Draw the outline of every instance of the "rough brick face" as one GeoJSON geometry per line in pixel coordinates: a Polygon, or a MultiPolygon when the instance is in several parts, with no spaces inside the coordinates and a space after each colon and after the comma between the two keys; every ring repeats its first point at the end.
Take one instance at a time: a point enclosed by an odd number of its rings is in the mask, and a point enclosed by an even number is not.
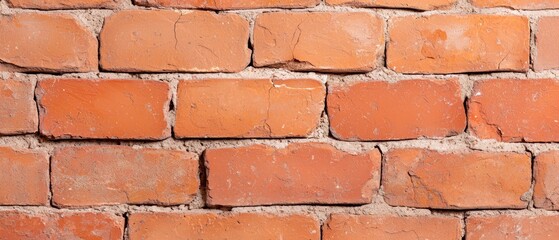
{"type": "Polygon", "coordinates": [[[404,73],[452,73],[498,71],[527,71],[529,66],[530,42],[530,31],[528,18],[520,16],[473,15],[432,15],[428,16],[408,16],[391,19],[389,32],[389,41],[387,49],[387,66],[394,71],[404,73]]]}
{"type": "Polygon", "coordinates": [[[97,41],[93,34],[80,25],[71,15],[61,14],[22,13],[11,15],[4,15],[0,16],[0,41],[3,45],[0,48],[0,71],[37,72],[82,72],[95,71],[97,68],[97,41]]]}
{"type": "MultiPolygon", "coordinates": [[[[559,69],[559,46],[557,43],[557,38],[559,35],[559,17],[541,17],[538,22],[538,27],[536,33],[536,56],[534,60],[534,69],[538,71],[543,70],[559,69]]],[[[558,4],[559,7],[559,1],[558,4]]]]}
{"type": "Polygon", "coordinates": [[[555,210],[559,209],[559,151],[551,151],[549,152],[541,153],[535,158],[534,167],[534,176],[535,180],[534,193],[534,205],[539,208],[544,208],[550,210],[555,210]]]}
{"type": "Polygon", "coordinates": [[[372,239],[394,240],[411,239],[451,240],[458,240],[462,239],[461,232],[461,223],[459,218],[422,216],[412,217],[361,215],[333,214],[325,224],[323,228],[323,240],[349,240],[372,239]]]}
{"type": "Polygon", "coordinates": [[[143,204],[176,205],[189,203],[197,193],[199,185],[198,174],[198,159],[195,155],[180,151],[148,149],[134,149],[129,147],[111,146],[90,146],[86,147],[67,147],[56,150],[52,159],[52,176],[53,202],[60,206],[83,206],[121,204],[143,204]]]}
{"type": "Polygon", "coordinates": [[[538,142],[559,141],[559,118],[556,113],[559,96],[559,81],[548,79],[495,79],[476,82],[469,103],[469,129],[476,136],[483,139],[494,139],[509,142],[538,142]]]}
{"type": "Polygon", "coordinates": [[[7,0],[8,4],[13,7],[22,8],[42,9],[46,10],[59,9],[69,9],[92,8],[112,8],[116,7],[118,3],[123,0],[39,0],[41,1],[33,0],[7,0]]]}
{"type": "Polygon", "coordinates": [[[328,112],[332,134],[338,139],[349,140],[386,140],[409,139],[421,137],[442,137],[456,135],[464,131],[466,124],[466,119],[459,82],[454,80],[417,80],[401,81],[394,83],[375,81],[360,82],[352,84],[331,85],[328,96],[328,112]]]}
{"type": "Polygon", "coordinates": [[[49,186],[49,160],[47,154],[41,151],[18,150],[7,147],[0,147],[0,183],[3,185],[0,188],[0,205],[44,205],[48,204],[49,186]]]}
{"type": "Polygon", "coordinates": [[[376,7],[399,8],[407,8],[420,10],[424,10],[443,9],[448,8],[456,3],[456,0],[423,0],[419,1],[415,0],[326,0],[326,3],[330,5],[343,5],[367,7],[376,7]]]}
{"type": "Polygon", "coordinates": [[[186,235],[190,239],[297,239],[320,240],[320,227],[318,221],[311,217],[302,215],[284,215],[280,216],[268,214],[256,214],[248,213],[221,215],[209,213],[203,214],[150,213],[135,213],[130,216],[129,225],[129,232],[130,240],[171,240],[184,238],[186,235]]]}
{"type": "Polygon", "coordinates": [[[243,70],[250,62],[251,51],[248,47],[249,31],[249,24],[247,20],[235,14],[219,14],[197,11],[183,14],[172,11],[161,11],[131,10],[116,13],[105,19],[105,23],[100,36],[101,67],[105,70],[123,72],[237,72],[243,70]]]}
{"type": "Polygon", "coordinates": [[[345,72],[365,72],[373,70],[377,64],[377,58],[382,52],[384,44],[384,39],[383,35],[384,23],[379,17],[368,13],[324,13],[265,13],[258,16],[255,23],[254,34],[254,66],[259,67],[269,66],[274,67],[281,67],[293,70],[302,71],[345,72]]]}
{"type": "Polygon", "coordinates": [[[33,85],[32,83],[27,81],[5,80],[0,79],[0,135],[10,135],[36,132],[38,127],[38,114],[36,104],[34,100],[33,85]]]}
{"type": "Polygon", "coordinates": [[[469,240],[491,240],[495,239],[510,240],[520,239],[541,240],[559,239],[559,216],[519,216],[500,215],[496,216],[471,216],[467,218],[466,233],[466,238],[469,240]]]}
{"type": "Polygon", "coordinates": [[[162,139],[170,136],[170,128],[166,118],[170,100],[168,83],[146,80],[92,80],[70,79],[50,79],[39,81],[36,93],[40,110],[40,133],[49,137],[58,139],[77,138],[102,139],[162,139]]]}
{"type": "Polygon", "coordinates": [[[290,144],[286,149],[279,149],[258,145],[239,148],[215,149],[206,150],[205,157],[208,179],[207,200],[208,204],[224,206],[243,206],[258,205],[315,203],[326,204],[363,204],[370,203],[374,194],[379,187],[380,165],[380,155],[377,149],[361,154],[351,154],[343,152],[325,144],[312,143],[290,144]]]}
{"type": "Polygon", "coordinates": [[[388,152],[385,158],[382,182],[384,189],[386,202],[391,205],[427,208],[452,209],[503,208],[523,208],[527,207],[528,202],[523,200],[523,195],[529,191],[531,184],[531,158],[527,154],[511,153],[496,153],[482,152],[460,153],[447,153],[418,149],[399,149],[388,152]]]}
{"type": "Polygon", "coordinates": [[[477,7],[487,8],[496,7],[503,7],[515,9],[548,9],[559,8],[559,2],[556,0],[471,0],[472,4],[477,7]]]}
{"type": "Polygon", "coordinates": [[[205,80],[186,80],[179,83],[176,123],[174,130],[176,137],[187,138],[201,137],[206,138],[252,138],[289,137],[303,137],[308,135],[318,126],[324,107],[325,89],[322,83],[316,80],[305,79],[289,80],[268,80],[230,79],[209,79],[205,80]]]}
{"type": "Polygon", "coordinates": [[[229,0],[212,1],[202,0],[134,0],[135,3],[141,5],[157,7],[167,7],[190,8],[196,8],[220,10],[237,9],[273,8],[300,8],[316,6],[321,0],[253,0],[249,1],[229,0]]]}
{"type": "Polygon", "coordinates": [[[69,213],[55,212],[29,213],[14,211],[0,211],[0,239],[5,240],[39,240],[64,239],[119,240],[123,239],[124,217],[118,217],[113,214],[105,213],[69,213]]]}

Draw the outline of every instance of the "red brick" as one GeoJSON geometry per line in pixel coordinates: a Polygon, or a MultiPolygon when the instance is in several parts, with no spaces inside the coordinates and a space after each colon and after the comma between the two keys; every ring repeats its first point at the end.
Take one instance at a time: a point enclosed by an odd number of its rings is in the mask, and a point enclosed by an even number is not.
{"type": "Polygon", "coordinates": [[[459,153],[447,153],[418,149],[397,149],[389,152],[385,157],[382,182],[384,189],[386,202],[393,206],[403,206],[425,208],[450,209],[462,209],[525,208],[528,204],[525,195],[529,191],[531,184],[531,157],[525,154],[513,153],[495,153],[481,152],[459,153]]]}
{"type": "Polygon", "coordinates": [[[90,213],[84,212],[80,213],[62,212],[52,212],[30,213],[15,211],[0,211],[0,240],[47,240],[70,239],[99,240],[118,240],[123,239],[124,219],[125,218],[106,213],[90,213]]]}
{"type": "Polygon", "coordinates": [[[330,5],[344,5],[360,7],[372,7],[395,8],[407,8],[411,9],[424,10],[445,9],[449,8],[453,5],[456,4],[456,0],[424,0],[420,1],[414,0],[326,0],[326,3],[330,5]]]}
{"type": "Polygon", "coordinates": [[[33,92],[34,87],[31,82],[11,80],[0,80],[0,135],[9,135],[18,134],[33,133],[37,131],[38,123],[38,114],[33,92]]]}
{"type": "Polygon", "coordinates": [[[144,204],[173,205],[186,204],[190,202],[198,191],[199,186],[198,173],[198,159],[195,155],[180,151],[149,149],[137,149],[121,146],[89,146],[85,147],[67,147],[56,150],[52,159],[52,178],[53,202],[58,206],[85,206],[123,204],[144,204]]]}
{"type": "Polygon", "coordinates": [[[422,137],[443,137],[456,135],[464,131],[466,124],[466,117],[459,83],[456,79],[442,81],[436,80],[409,80],[392,83],[382,81],[366,82],[360,82],[352,84],[331,85],[328,96],[328,113],[331,131],[336,138],[346,140],[387,140],[410,139],[422,137]]]}
{"type": "MultiPolygon", "coordinates": [[[[559,17],[543,17],[538,20],[538,22],[535,39],[536,39],[536,53],[534,61],[534,69],[537,71],[544,70],[559,69],[559,45],[557,45],[557,38],[559,35],[559,17]]],[[[559,7],[559,1],[558,4],[559,7]]]]}
{"type": "Polygon", "coordinates": [[[475,83],[471,99],[469,101],[469,129],[476,136],[483,139],[494,139],[507,142],[538,142],[559,141],[559,117],[557,117],[557,101],[559,97],[559,81],[548,79],[529,79],[517,80],[511,79],[496,79],[480,81],[475,83]]]}
{"type": "Polygon", "coordinates": [[[8,4],[12,7],[19,8],[26,8],[47,10],[60,9],[70,9],[93,8],[115,8],[123,0],[39,0],[41,1],[33,0],[7,0],[8,4]]]}
{"type": "MultiPolygon", "coordinates": [[[[0,147],[0,183],[3,185],[0,188],[0,205],[47,205],[49,202],[49,159],[47,154],[41,151],[17,150],[7,147],[0,147]]],[[[0,234],[1,239],[2,234],[0,234]]]]}
{"type": "Polygon", "coordinates": [[[202,214],[154,213],[134,213],[130,215],[129,226],[129,230],[130,240],[163,240],[182,239],[186,236],[190,239],[297,239],[320,240],[320,226],[317,220],[311,217],[302,215],[278,215],[250,213],[230,214],[218,214],[210,213],[202,214]]]}
{"type": "Polygon", "coordinates": [[[497,216],[471,216],[467,218],[466,233],[466,239],[471,240],[494,240],[492,239],[507,240],[525,239],[536,240],[542,240],[559,239],[559,216],[519,216],[499,215],[497,216]]]}
{"type": "Polygon", "coordinates": [[[387,49],[387,64],[389,68],[397,72],[406,73],[453,73],[499,71],[527,71],[529,67],[530,43],[530,30],[528,18],[523,16],[473,15],[446,15],[414,16],[416,15],[395,18],[390,25],[389,36],[390,40],[387,49]]]}
{"type": "Polygon", "coordinates": [[[94,35],[78,23],[75,18],[70,15],[62,14],[21,13],[12,15],[4,15],[0,16],[0,41],[3,45],[0,49],[0,71],[37,72],[83,72],[96,71],[98,62],[97,57],[97,40],[94,35]]]}
{"type": "Polygon", "coordinates": [[[173,11],[141,10],[131,10],[118,12],[106,18],[100,37],[101,66],[104,70],[123,72],[238,72],[243,70],[250,62],[251,51],[248,47],[249,35],[249,24],[247,20],[235,14],[219,14],[197,11],[184,14],[173,11]]]}
{"type": "Polygon", "coordinates": [[[303,8],[316,6],[321,0],[253,0],[249,1],[229,0],[212,1],[202,0],[134,0],[135,4],[154,7],[162,7],[185,8],[191,8],[208,9],[219,10],[242,9],[271,8],[303,8]]]}
{"type": "Polygon", "coordinates": [[[534,205],[539,208],[544,208],[548,210],[559,210],[559,151],[551,151],[549,152],[541,153],[535,158],[534,167],[534,176],[535,180],[534,193],[534,205]]]}
{"type": "Polygon", "coordinates": [[[380,166],[380,154],[378,150],[373,150],[360,154],[352,154],[340,151],[329,145],[317,143],[294,143],[283,149],[278,149],[261,145],[223,149],[210,149],[206,151],[205,158],[208,179],[207,198],[207,203],[211,205],[226,206],[242,206],[284,204],[302,204],[306,203],[329,204],[363,204],[370,203],[379,186],[380,166]]]}
{"type": "Polygon", "coordinates": [[[166,118],[166,114],[169,108],[170,96],[168,83],[145,80],[94,80],[72,79],[50,79],[39,81],[36,92],[40,111],[40,132],[48,137],[58,139],[77,138],[100,139],[163,139],[170,136],[170,128],[166,118]]]}
{"type": "Polygon", "coordinates": [[[357,12],[348,13],[317,12],[313,13],[265,13],[258,16],[255,23],[254,36],[254,67],[283,67],[291,70],[304,71],[339,72],[365,72],[373,70],[378,64],[377,58],[383,53],[384,45],[384,22],[378,17],[369,13],[357,12]]]}
{"type": "Polygon", "coordinates": [[[548,9],[559,8],[559,2],[556,0],[472,0],[471,2],[474,6],[484,8],[501,7],[505,7],[515,9],[548,9]]]}
{"type": "Polygon", "coordinates": [[[462,239],[462,229],[460,219],[456,218],[426,216],[410,217],[388,216],[383,216],[361,215],[361,216],[342,214],[333,214],[326,223],[323,229],[323,240],[350,240],[373,239],[393,240],[412,239],[451,240],[458,240],[462,239]]]}
{"type": "Polygon", "coordinates": [[[309,135],[318,125],[324,108],[325,88],[321,82],[309,79],[281,80],[217,79],[208,79],[206,80],[188,80],[179,82],[176,124],[174,129],[176,137],[187,138],[197,137],[210,138],[238,138],[303,137],[309,135]]]}

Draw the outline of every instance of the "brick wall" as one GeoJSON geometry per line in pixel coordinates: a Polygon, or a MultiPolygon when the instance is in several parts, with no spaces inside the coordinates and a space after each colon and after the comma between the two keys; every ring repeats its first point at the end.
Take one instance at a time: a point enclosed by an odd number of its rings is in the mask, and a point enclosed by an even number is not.
{"type": "Polygon", "coordinates": [[[204,239],[449,239],[559,239],[559,143],[559,43],[559,2],[554,0],[229,0],[0,0],[0,225],[0,240],[38,239],[133,240],[204,239]]]}

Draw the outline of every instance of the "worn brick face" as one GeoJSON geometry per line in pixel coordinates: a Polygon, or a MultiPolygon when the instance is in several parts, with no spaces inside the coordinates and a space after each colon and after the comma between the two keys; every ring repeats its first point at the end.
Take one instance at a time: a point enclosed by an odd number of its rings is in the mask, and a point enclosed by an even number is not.
{"type": "MultiPolygon", "coordinates": [[[[548,70],[559,69],[559,46],[557,43],[557,38],[559,35],[559,17],[541,17],[538,22],[538,25],[535,38],[536,42],[536,56],[534,60],[534,69],[538,71],[544,70],[548,70]]],[[[557,3],[559,8],[559,1],[558,3],[557,3]]]]}
{"type": "Polygon", "coordinates": [[[7,0],[8,4],[13,7],[20,8],[27,8],[47,10],[60,9],[70,9],[93,8],[113,8],[117,6],[123,0],[39,0],[41,1],[33,0],[7,0]]]}
{"type": "Polygon", "coordinates": [[[144,204],[173,205],[186,204],[190,202],[198,191],[199,184],[198,175],[198,160],[196,155],[180,151],[148,149],[134,149],[129,147],[113,146],[89,146],[87,147],[67,147],[56,150],[52,159],[52,176],[53,202],[60,206],[85,206],[123,204],[144,204]]]}
{"type": "Polygon", "coordinates": [[[559,216],[523,216],[501,215],[495,216],[471,216],[467,218],[466,225],[466,238],[473,240],[490,240],[495,239],[510,240],[521,239],[540,240],[559,239],[559,216]]]}
{"type": "Polygon", "coordinates": [[[134,0],[135,3],[141,5],[157,7],[166,7],[189,8],[197,8],[219,10],[242,9],[269,8],[300,8],[316,6],[321,0],[253,0],[249,1],[229,0],[212,1],[202,0],[134,0]]]}
{"type": "Polygon", "coordinates": [[[380,166],[380,155],[378,150],[373,150],[360,154],[351,154],[343,152],[325,144],[311,143],[294,144],[284,149],[278,149],[261,145],[243,147],[206,150],[205,157],[208,178],[207,201],[210,205],[237,206],[316,203],[321,204],[363,204],[370,203],[379,186],[380,166]]]}
{"type": "Polygon", "coordinates": [[[8,147],[4,147],[0,146],[0,183],[3,185],[0,188],[0,205],[46,205],[49,201],[49,160],[47,154],[42,151],[18,150],[8,147]]]}
{"type": "Polygon", "coordinates": [[[542,153],[536,156],[534,164],[534,176],[535,180],[534,193],[534,205],[539,208],[544,208],[548,210],[555,210],[559,209],[559,151],[551,151],[549,152],[542,153]]]}
{"type": "Polygon", "coordinates": [[[0,135],[12,135],[36,132],[38,127],[38,116],[37,107],[34,98],[33,84],[29,81],[5,80],[0,79],[0,135]]]}
{"type": "Polygon", "coordinates": [[[368,13],[265,13],[258,16],[255,23],[254,34],[254,67],[280,67],[298,71],[345,72],[365,72],[373,70],[377,65],[377,58],[382,52],[384,44],[384,22],[378,17],[368,13]]]}
{"type": "Polygon", "coordinates": [[[398,8],[406,8],[422,10],[447,9],[456,3],[456,0],[424,0],[420,1],[412,0],[326,0],[326,3],[330,5],[344,5],[360,7],[375,7],[398,8]]]}
{"type": "Polygon", "coordinates": [[[515,71],[524,72],[528,70],[530,49],[530,30],[528,18],[521,16],[475,15],[458,15],[447,14],[443,15],[417,16],[409,16],[393,18],[390,25],[387,52],[387,66],[394,71],[404,73],[451,73],[501,71],[515,71]]]}
{"type": "Polygon", "coordinates": [[[472,4],[477,7],[489,8],[496,7],[503,7],[515,9],[550,9],[559,8],[559,2],[555,0],[471,0],[472,4]]]}
{"type": "Polygon", "coordinates": [[[186,80],[179,83],[176,125],[174,129],[176,137],[187,138],[201,137],[206,138],[239,138],[302,137],[309,135],[318,125],[324,108],[325,88],[322,83],[316,80],[304,79],[282,80],[216,79],[209,79],[205,80],[186,80]]]}
{"type": "Polygon", "coordinates": [[[384,189],[386,202],[391,205],[426,208],[455,209],[473,209],[481,208],[485,209],[498,208],[525,208],[528,204],[528,200],[522,200],[524,195],[529,191],[531,184],[531,158],[527,154],[509,153],[472,152],[468,153],[447,153],[418,149],[396,149],[388,152],[385,158],[382,182],[384,189]]]}

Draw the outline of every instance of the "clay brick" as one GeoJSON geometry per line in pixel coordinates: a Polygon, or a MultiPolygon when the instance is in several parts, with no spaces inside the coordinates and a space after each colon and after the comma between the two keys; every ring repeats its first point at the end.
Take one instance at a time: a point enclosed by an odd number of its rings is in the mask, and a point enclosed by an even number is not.
{"type": "Polygon", "coordinates": [[[21,13],[12,15],[4,15],[0,16],[0,41],[3,45],[0,49],[0,71],[35,72],[83,72],[96,71],[98,62],[97,57],[97,40],[92,33],[87,30],[77,22],[75,18],[70,15],[62,14],[21,13]]]}
{"type": "MultiPolygon", "coordinates": [[[[0,205],[46,205],[50,202],[48,198],[49,192],[49,159],[47,154],[41,151],[17,150],[7,147],[0,147],[0,183],[3,185],[0,188],[0,205]]],[[[0,234],[1,239],[2,234],[0,234]]]]}
{"type": "Polygon", "coordinates": [[[476,136],[483,139],[494,139],[507,142],[542,142],[559,141],[559,118],[556,114],[557,109],[556,105],[559,98],[559,81],[550,79],[521,79],[495,79],[480,81],[475,83],[471,99],[469,101],[469,129],[476,136]]]}
{"type": "Polygon", "coordinates": [[[373,70],[377,65],[377,59],[384,49],[384,23],[378,16],[363,12],[339,13],[317,12],[313,13],[265,13],[258,16],[255,23],[254,36],[254,67],[281,67],[298,71],[345,72],[365,72],[373,70]]]}
{"type": "Polygon", "coordinates": [[[414,0],[326,0],[327,5],[344,5],[360,7],[372,7],[395,8],[403,8],[420,10],[424,10],[445,9],[449,8],[453,5],[456,4],[456,0],[424,0],[420,1],[414,0]]]}
{"type": "Polygon", "coordinates": [[[317,220],[311,217],[302,215],[282,215],[282,216],[267,214],[246,213],[234,214],[216,214],[212,213],[202,214],[155,213],[135,213],[130,215],[129,226],[129,230],[130,240],[165,240],[182,239],[186,236],[190,239],[296,239],[320,240],[320,226],[317,220]]]}
{"type": "Polygon", "coordinates": [[[272,8],[303,8],[316,6],[321,0],[253,0],[249,1],[229,0],[212,1],[202,0],[134,0],[135,4],[154,7],[162,7],[185,8],[194,8],[205,9],[220,10],[243,9],[272,8]]]}
{"type": "Polygon", "coordinates": [[[363,204],[370,203],[379,186],[380,168],[380,154],[378,150],[373,150],[360,154],[350,154],[336,149],[329,145],[317,143],[294,143],[283,149],[278,149],[261,145],[221,149],[210,149],[205,152],[205,159],[208,179],[207,198],[207,203],[211,205],[226,206],[248,206],[259,205],[316,203],[321,204],[363,204]]]}
{"type": "Polygon", "coordinates": [[[541,153],[535,158],[534,167],[534,176],[535,180],[534,193],[534,205],[539,208],[544,208],[548,210],[559,210],[559,151],[551,151],[549,152],[541,153]]]}
{"type": "Polygon", "coordinates": [[[243,70],[250,62],[251,51],[248,47],[249,35],[249,24],[247,20],[235,14],[219,14],[197,11],[183,14],[173,11],[139,10],[131,10],[118,12],[106,18],[105,23],[100,35],[101,67],[105,70],[121,72],[238,72],[243,70]]]}
{"type": "Polygon", "coordinates": [[[31,82],[11,80],[0,80],[0,135],[10,135],[30,133],[36,132],[38,127],[38,116],[36,104],[34,100],[34,87],[31,82]]]}
{"type": "Polygon", "coordinates": [[[196,155],[180,151],[149,149],[137,149],[121,146],[88,146],[84,147],[67,147],[55,150],[52,160],[52,179],[53,201],[57,206],[85,206],[123,204],[144,204],[173,205],[186,204],[190,202],[198,191],[199,186],[198,173],[198,159],[196,155]]]}
{"type": "Polygon", "coordinates": [[[526,72],[529,67],[530,41],[530,30],[528,18],[523,16],[469,15],[447,15],[409,16],[395,18],[390,25],[389,36],[390,40],[387,49],[387,66],[394,71],[404,73],[451,73],[501,71],[513,71],[526,72]]]}
{"type": "Polygon", "coordinates": [[[124,218],[113,214],[103,213],[86,213],[54,212],[28,213],[16,211],[0,211],[0,240],[53,240],[58,239],[117,240],[123,239],[124,218]]]}
{"type": "MultiPolygon", "coordinates": [[[[559,35],[559,17],[543,17],[538,20],[538,26],[536,32],[536,53],[534,61],[534,68],[536,71],[556,69],[559,69],[559,46],[557,43],[557,38],[559,35]]],[[[559,1],[558,4],[559,7],[559,1]]]]}
{"type": "Polygon", "coordinates": [[[207,138],[254,138],[303,137],[309,135],[318,125],[324,108],[325,88],[320,81],[308,79],[284,80],[213,79],[205,80],[188,80],[179,82],[176,124],[174,130],[176,136],[182,138],[202,137],[207,138]]]}
{"type": "Polygon", "coordinates": [[[466,227],[466,239],[471,240],[491,240],[495,239],[506,240],[527,239],[534,240],[542,240],[559,239],[559,216],[519,216],[499,215],[497,216],[471,216],[467,218],[466,227]]]}
{"type": "Polygon", "coordinates": [[[559,1],[555,0],[472,0],[471,2],[474,6],[484,8],[501,7],[505,7],[515,9],[548,9],[559,8],[559,1]]]}
{"type": "Polygon", "coordinates": [[[466,124],[466,116],[459,83],[455,78],[451,80],[409,80],[392,83],[382,81],[368,82],[360,82],[352,84],[330,85],[327,103],[328,114],[330,121],[331,132],[336,138],[346,140],[389,140],[410,139],[422,137],[443,137],[456,135],[464,131],[466,124]]]}
{"type": "Polygon", "coordinates": [[[79,138],[96,139],[163,139],[170,136],[170,128],[166,118],[166,114],[169,108],[170,96],[168,83],[146,80],[94,80],[72,79],[50,79],[38,82],[36,93],[40,111],[40,131],[43,135],[57,139],[79,138]]]}
{"type": "Polygon", "coordinates": [[[333,214],[326,223],[323,229],[323,240],[350,240],[373,239],[393,240],[412,239],[451,240],[458,240],[462,239],[461,226],[461,222],[458,218],[423,216],[413,217],[383,216],[361,215],[361,216],[342,214],[333,214]]]}
{"type": "Polygon", "coordinates": [[[527,207],[528,203],[524,196],[529,191],[531,184],[531,158],[527,154],[478,152],[464,153],[447,153],[418,149],[399,149],[388,152],[385,158],[382,183],[384,188],[386,202],[393,206],[401,206],[444,209],[523,208],[527,207]]]}
{"type": "Polygon", "coordinates": [[[115,8],[122,0],[39,0],[41,1],[33,0],[7,0],[8,4],[12,7],[19,8],[26,8],[47,10],[62,9],[72,9],[95,8],[115,8]]]}

